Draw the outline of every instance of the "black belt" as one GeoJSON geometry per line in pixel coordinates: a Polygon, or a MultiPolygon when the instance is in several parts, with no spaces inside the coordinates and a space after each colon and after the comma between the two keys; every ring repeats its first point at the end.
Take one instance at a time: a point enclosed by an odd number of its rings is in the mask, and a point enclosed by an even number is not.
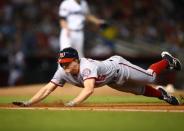
{"type": "Polygon", "coordinates": [[[114,81],[116,81],[118,77],[119,73],[119,68],[118,70],[117,68],[116,73],[114,77],[114,81]]]}
{"type": "Polygon", "coordinates": [[[79,32],[83,31],[83,29],[69,29],[70,31],[79,32]]]}

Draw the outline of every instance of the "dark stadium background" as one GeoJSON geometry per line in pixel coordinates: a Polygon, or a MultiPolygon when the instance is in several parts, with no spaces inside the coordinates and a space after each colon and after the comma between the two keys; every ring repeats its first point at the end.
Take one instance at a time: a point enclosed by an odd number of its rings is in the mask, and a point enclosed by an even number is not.
{"type": "MultiPolygon", "coordinates": [[[[117,54],[122,56],[144,68],[147,68],[149,64],[160,59],[160,52],[164,50],[169,51],[181,59],[184,64],[184,13],[183,9],[184,5],[184,0],[87,0],[89,4],[91,11],[92,12],[99,17],[104,19],[108,22],[106,26],[100,27],[95,26],[89,23],[86,24],[85,33],[85,53],[86,57],[89,57],[102,60],[112,55],[117,54]]],[[[1,0],[0,3],[0,87],[15,85],[31,84],[38,83],[48,82],[57,68],[57,54],[59,51],[59,33],[60,29],[59,24],[58,10],[61,0],[1,0]],[[12,83],[9,76],[16,77],[16,73],[20,73],[18,79],[12,83]]],[[[176,86],[176,88],[184,88],[184,81],[183,70],[181,73],[169,72],[164,72],[170,74],[168,78],[162,77],[164,81],[168,80],[176,86]]]]}

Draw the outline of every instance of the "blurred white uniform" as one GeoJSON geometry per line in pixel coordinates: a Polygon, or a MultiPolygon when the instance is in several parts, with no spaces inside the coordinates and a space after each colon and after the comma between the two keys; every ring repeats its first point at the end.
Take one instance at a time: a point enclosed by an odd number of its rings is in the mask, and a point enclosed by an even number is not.
{"type": "Polygon", "coordinates": [[[60,17],[65,19],[68,25],[68,27],[70,31],[70,35],[68,37],[66,29],[62,29],[60,35],[60,50],[65,49],[63,48],[71,47],[75,48],[78,52],[79,53],[79,57],[84,57],[83,52],[84,34],[83,30],[85,22],[85,17],[89,12],[89,10],[87,2],[85,0],[81,0],[80,4],[78,3],[74,0],[64,0],[61,4],[59,10],[59,15],[60,17]]]}

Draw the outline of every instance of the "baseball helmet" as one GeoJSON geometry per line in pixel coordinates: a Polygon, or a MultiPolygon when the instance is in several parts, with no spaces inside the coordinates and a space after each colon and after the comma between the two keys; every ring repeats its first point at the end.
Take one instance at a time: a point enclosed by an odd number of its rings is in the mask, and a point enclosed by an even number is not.
{"type": "Polygon", "coordinates": [[[78,53],[76,49],[69,47],[70,48],[66,48],[60,51],[59,54],[58,63],[61,65],[65,63],[69,63],[76,59],[79,59],[78,53]]]}

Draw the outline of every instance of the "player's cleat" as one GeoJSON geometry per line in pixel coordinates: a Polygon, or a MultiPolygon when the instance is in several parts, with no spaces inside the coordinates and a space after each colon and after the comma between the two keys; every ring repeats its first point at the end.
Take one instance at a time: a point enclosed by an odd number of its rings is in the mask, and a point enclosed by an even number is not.
{"type": "Polygon", "coordinates": [[[180,71],[182,68],[181,62],[179,61],[180,60],[172,56],[169,52],[163,51],[161,54],[162,58],[167,60],[169,63],[169,69],[173,70],[173,69],[177,71],[180,71]]]}
{"type": "Polygon", "coordinates": [[[161,92],[162,96],[160,99],[163,100],[172,105],[180,105],[180,103],[177,98],[168,94],[163,88],[159,87],[158,90],[161,92]]]}

